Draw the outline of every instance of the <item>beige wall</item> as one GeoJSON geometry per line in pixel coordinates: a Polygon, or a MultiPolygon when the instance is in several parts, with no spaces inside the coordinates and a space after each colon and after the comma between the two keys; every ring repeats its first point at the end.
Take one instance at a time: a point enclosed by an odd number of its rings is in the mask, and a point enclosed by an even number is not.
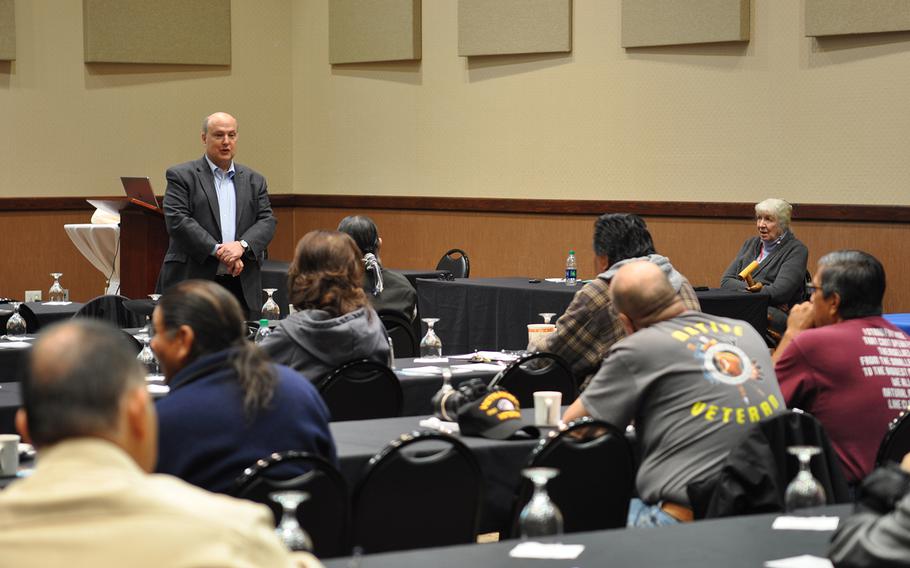
{"type": "Polygon", "coordinates": [[[164,171],[171,164],[200,157],[203,151],[199,137],[202,117],[218,109],[234,113],[240,121],[239,161],[250,164],[268,177],[272,192],[292,192],[291,135],[291,34],[290,17],[292,0],[235,0],[232,5],[233,64],[229,67],[150,65],[83,64],[82,0],[16,0],[17,61],[0,66],[0,196],[122,195],[119,175],[148,175],[159,194],[165,190],[164,171]]]}
{"type": "Polygon", "coordinates": [[[327,0],[302,0],[293,6],[294,180],[297,193],[318,193],[644,200],[749,201],[775,194],[796,202],[893,204],[910,205],[910,115],[906,103],[910,85],[910,33],[818,40],[803,37],[803,2],[791,0],[753,0],[751,43],[628,50],[620,48],[620,0],[574,0],[574,46],[572,54],[465,59],[457,56],[457,1],[423,0],[423,59],[421,63],[328,65],[327,0]]]}

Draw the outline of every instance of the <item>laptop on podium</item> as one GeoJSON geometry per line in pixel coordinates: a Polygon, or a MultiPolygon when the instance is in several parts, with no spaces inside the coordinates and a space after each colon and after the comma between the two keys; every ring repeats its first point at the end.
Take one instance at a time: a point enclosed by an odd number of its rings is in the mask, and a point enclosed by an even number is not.
{"type": "Polygon", "coordinates": [[[120,177],[125,192],[127,196],[134,199],[149,205],[157,209],[161,209],[154,192],[149,177],[120,177]]]}

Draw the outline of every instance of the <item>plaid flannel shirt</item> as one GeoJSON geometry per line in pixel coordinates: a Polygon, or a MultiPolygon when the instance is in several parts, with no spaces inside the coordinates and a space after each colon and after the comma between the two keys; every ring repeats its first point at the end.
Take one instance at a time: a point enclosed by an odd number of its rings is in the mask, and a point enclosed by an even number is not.
{"type": "MultiPolygon", "coordinates": [[[[609,283],[600,278],[595,278],[578,291],[563,315],[556,322],[556,332],[550,336],[543,350],[559,355],[569,364],[576,380],[584,389],[591,377],[597,371],[611,346],[626,335],[608,293],[609,283]]],[[[685,278],[678,294],[688,309],[700,311],[700,305],[694,290],[685,278]]]]}

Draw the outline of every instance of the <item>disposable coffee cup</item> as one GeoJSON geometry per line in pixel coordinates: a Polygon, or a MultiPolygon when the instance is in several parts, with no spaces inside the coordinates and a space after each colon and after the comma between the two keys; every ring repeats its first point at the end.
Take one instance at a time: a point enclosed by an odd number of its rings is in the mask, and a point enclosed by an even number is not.
{"type": "Polygon", "coordinates": [[[19,464],[19,448],[20,436],[13,434],[0,434],[0,476],[7,477],[16,476],[19,464]]]}
{"type": "Polygon", "coordinates": [[[548,336],[556,331],[556,325],[551,323],[549,324],[528,324],[528,342],[529,350],[534,351],[538,351],[542,349],[548,336]]]}
{"type": "Polygon", "coordinates": [[[558,426],[560,420],[561,400],[561,393],[556,391],[537,391],[533,393],[534,401],[534,407],[535,425],[540,426],[558,426]]]}

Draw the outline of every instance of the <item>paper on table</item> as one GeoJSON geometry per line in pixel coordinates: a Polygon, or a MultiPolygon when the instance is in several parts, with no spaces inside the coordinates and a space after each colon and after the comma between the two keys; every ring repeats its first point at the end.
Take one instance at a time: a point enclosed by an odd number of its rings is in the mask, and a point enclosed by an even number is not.
{"type": "Polygon", "coordinates": [[[530,541],[526,541],[518,544],[509,552],[510,557],[517,558],[556,559],[576,559],[584,549],[584,545],[578,544],[542,543],[530,541]]]}
{"type": "Polygon", "coordinates": [[[70,301],[50,301],[46,302],[43,302],[43,305],[48,306],[63,306],[72,304],[72,302],[70,301]]]}
{"type": "Polygon", "coordinates": [[[798,556],[768,561],[763,564],[767,568],[833,568],[833,564],[828,559],[806,554],[798,556]]]}
{"type": "Polygon", "coordinates": [[[30,344],[24,341],[7,341],[3,342],[0,342],[0,349],[19,349],[28,347],[32,346],[30,344]]]}
{"type": "Polygon", "coordinates": [[[415,363],[441,363],[448,362],[448,358],[428,357],[422,357],[416,358],[414,360],[415,363]]]}
{"type": "Polygon", "coordinates": [[[462,372],[477,371],[491,371],[496,372],[501,371],[504,367],[501,365],[493,363],[470,363],[466,364],[460,364],[451,366],[453,372],[464,371],[462,372]]]}
{"type": "Polygon", "coordinates": [[[545,278],[545,281],[550,282],[559,283],[563,283],[565,282],[565,278],[545,278]]]}
{"type": "MultiPolygon", "coordinates": [[[[397,369],[398,372],[407,375],[441,375],[443,371],[443,367],[433,366],[424,366],[420,367],[414,367],[401,369],[397,369]]],[[[470,372],[471,369],[460,368],[461,366],[452,366],[451,370],[453,374],[458,374],[470,372]]]]}
{"type": "MultiPolygon", "coordinates": [[[[478,351],[468,354],[451,355],[447,357],[452,359],[469,360],[477,358],[492,361],[499,361],[510,362],[518,359],[518,355],[511,353],[505,353],[497,351],[478,351]]],[[[416,358],[414,362],[418,362],[416,358]]]]}
{"type": "Polygon", "coordinates": [[[833,531],[837,528],[839,521],[839,517],[835,516],[814,516],[810,517],[790,516],[780,516],[775,518],[772,524],[772,529],[777,530],[801,530],[824,531],[833,531]]]}
{"type": "Polygon", "coordinates": [[[435,430],[446,433],[457,434],[461,433],[457,422],[444,421],[434,416],[429,418],[419,421],[419,426],[435,430]]]}
{"type": "Polygon", "coordinates": [[[147,389],[149,393],[154,394],[166,394],[169,392],[169,388],[167,385],[163,385],[152,383],[147,383],[147,389]]]}

